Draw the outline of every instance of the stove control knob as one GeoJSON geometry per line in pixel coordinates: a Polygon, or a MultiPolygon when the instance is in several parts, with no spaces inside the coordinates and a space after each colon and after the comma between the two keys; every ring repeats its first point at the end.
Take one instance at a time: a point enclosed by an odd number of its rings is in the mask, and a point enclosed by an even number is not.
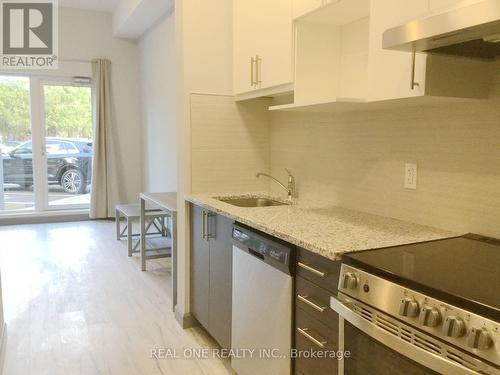
{"type": "Polygon", "coordinates": [[[409,317],[415,317],[419,315],[419,305],[417,301],[413,298],[406,297],[401,300],[399,310],[399,315],[409,317]]]}
{"type": "Polygon", "coordinates": [[[438,309],[428,306],[423,306],[420,312],[419,319],[419,323],[424,326],[430,327],[434,327],[438,326],[441,322],[441,315],[438,309]]]}
{"type": "Polygon", "coordinates": [[[443,335],[454,338],[458,338],[464,336],[465,332],[466,332],[464,320],[461,317],[451,316],[447,316],[443,323],[443,335]]]}
{"type": "Polygon", "coordinates": [[[342,277],[342,287],[345,289],[356,289],[356,288],[358,284],[358,279],[356,275],[350,272],[346,272],[342,277]]]}
{"type": "Polygon", "coordinates": [[[469,333],[467,340],[467,345],[474,349],[478,349],[485,350],[489,348],[492,344],[492,340],[491,336],[485,328],[472,328],[469,333]]]}

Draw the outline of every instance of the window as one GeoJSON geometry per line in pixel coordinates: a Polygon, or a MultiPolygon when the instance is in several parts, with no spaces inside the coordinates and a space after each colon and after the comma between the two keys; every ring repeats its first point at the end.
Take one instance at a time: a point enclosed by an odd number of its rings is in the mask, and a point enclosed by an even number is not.
{"type": "Polygon", "coordinates": [[[72,143],[64,142],[65,149],[67,154],[78,154],[79,152],[78,148],[72,143]]]}
{"type": "Polygon", "coordinates": [[[48,155],[67,154],[66,148],[64,144],[65,143],[53,141],[47,141],[46,144],[46,151],[48,155]]]}
{"type": "Polygon", "coordinates": [[[92,110],[90,85],[86,84],[75,85],[71,79],[59,79],[51,81],[43,81],[37,77],[0,76],[0,147],[1,153],[0,174],[0,213],[22,210],[54,210],[89,207],[92,164],[92,110]],[[39,103],[43,103],[42,108],[31,106],[30,98],[39,103]]]}
{"type": "Polygon", "coordinates": [[[13,152],[14,155],[31,155],[32,153],[32,143],[31,141],[22,144],[14,149],[13,152]]]}

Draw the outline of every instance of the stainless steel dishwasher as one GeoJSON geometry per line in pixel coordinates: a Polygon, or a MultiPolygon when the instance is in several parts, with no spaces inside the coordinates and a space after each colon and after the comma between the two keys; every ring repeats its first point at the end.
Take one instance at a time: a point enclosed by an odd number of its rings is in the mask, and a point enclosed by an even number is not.
{"type": "Polygon", "coordinates": [[[293,246],[279,242],[236,223],[233,228],[232,315],[232,348],[235,354],[231,363],[234,370],[240,375],[270,374],[277,375],[290,375],[291,371],[290,353],[292,341],[292,304],[294,251],[293,246]]]}

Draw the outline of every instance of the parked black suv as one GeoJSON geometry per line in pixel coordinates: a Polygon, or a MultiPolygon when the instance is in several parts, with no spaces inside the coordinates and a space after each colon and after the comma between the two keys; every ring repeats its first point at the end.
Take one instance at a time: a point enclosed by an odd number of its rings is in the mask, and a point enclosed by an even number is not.
{"type": "MultiPolygon", "coordinates": [[[[91,180],[92,150],[92,141],[84,139],[60,138],[46,137],[46,149],[48,169],[47,175],[49,184],[57,184],[61,186],[65,192],[73,194],[84,194],[91,180]]],[[[4,183],[18,184],[22,187],[27,188],[33,185],[32,141],[28,141],[21,144],[7,154],[2,154],[4,175],[4,183]]]]}

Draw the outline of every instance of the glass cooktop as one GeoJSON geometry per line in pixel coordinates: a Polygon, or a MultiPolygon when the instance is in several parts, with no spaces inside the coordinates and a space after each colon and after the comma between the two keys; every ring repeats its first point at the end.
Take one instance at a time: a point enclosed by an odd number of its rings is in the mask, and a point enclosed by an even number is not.
{"type": "Polygon", "coordinates": [[[500,241],[471,235],[467,236],[360,252],[345,254],[343,258],[344,262],[398,283],[438,299],[495,320],[500,322],[500,241]]]}

